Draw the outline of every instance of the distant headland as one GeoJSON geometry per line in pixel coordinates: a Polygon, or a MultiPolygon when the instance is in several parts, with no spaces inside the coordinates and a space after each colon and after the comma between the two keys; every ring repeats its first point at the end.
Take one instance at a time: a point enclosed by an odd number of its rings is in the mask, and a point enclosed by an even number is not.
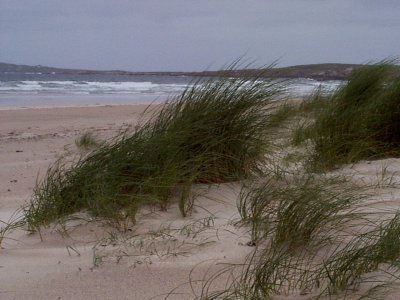
{"type": "MultiPolygon", "coordinates": [[[[200,76],[204,77],[221,76],[241,76],[250,72],[256,72],[260,70],[247,70],[213,71],[191,72],[137,72],[118,70],[103,71],[99,70],[69,69],[59,68],[37,65],[35,66],[0,63],[0,73],[28,73],[47,74],[90,75],[108,75],[131,76],[143,75],[152,76],[200,76]]],[[[278,68],[266,68],[262,76],[270,78],[309,78],[322,81],[327,80],[346,80],[354,70],[361,68],[364,65],[358,64],[348,64],[327,63],[323,64],[317,64],[301,65],[278,68]]]]}

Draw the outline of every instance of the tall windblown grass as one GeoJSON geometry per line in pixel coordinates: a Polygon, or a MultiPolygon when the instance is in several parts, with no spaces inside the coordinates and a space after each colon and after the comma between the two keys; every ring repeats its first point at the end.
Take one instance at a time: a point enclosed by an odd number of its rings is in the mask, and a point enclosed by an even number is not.
{"type": "MultiPolygon", "coordinates": [[[[390,62],[384,62],[374,65],[366,66],[353,74],[347,83],[330,96],[326,97],[325,101],[310,101],[311,104],[322,104],[309,107],[318,110],[315,115],[315,123],[297,132],[297,140],[311,139],[315,148],[315,154],[313,158],[314,165],[318,168],[331,168],[337,165],[353,162],[364,159],[373,159],[390,156],[400,156],[400,78],[397,68],[390,62]]],[[[324,98],[320,95],[313,98],[324,98]]]]}
{"type": "Polygon", "coordinates": [[[320,268],[318,276],[324,278],[328,278],[326,289],[332,292],[343,291],[350,287],[355,288],[362,282],[363,278],[367,274],[378,271],[385,264],[399,271],[399,267],[398,262],[400,258],[400,213],[397,212],[394,217],[377,225],[374,229],[366,233],[361,234],[352,240],[341,249],[333,253],[329,258],[324,261],[323,268],[320,268]]]}
{"type": "MultiPolygon", "coordinates": [[[[324,298],[345,299],[360,299],[374,293],[374,299],[384,299],[386,295],[395,289],[398,284],[398,276],[400,269],[398,263],[400,256],[399,245],[400,225],[398,212],[393,218],[378,225],[371,231],[353,236],[349,241],[338,244],[333,244],[318,251],[306,243],[295,252],[284,246],[277,247],[271,246],[260,248],[252,258],[246,270],[242,274],[241,278],[224,294],[243,295],[245,299],[270,299],[277,295],[307,296],[306,299],[324,298]]],[[[227,297],[226,299],[240,299],[227,297]]]]}
{"type": "Polygon", "coordinates": [[[238,205],[239,211],[244,222],[250,225],[254,244],[270,239],[270,247],[279,248],[283,246],[289,250],[295,251],[303,246],[320,248],[336,239],[338,234],[345,226],[356,218],[361,217],[361,213],[357,213],[357,207],[364,195],[360,194],[360,189],[345,183],[343,179],[336,177],[331,178],[307,174],[294,174],[294,176],[285,176],[280,179],[270,178],[261,183],[254,184],[248,188],[243,189],[238,205]]]}
{"type": "Polygon", "coordinates": [[[238,205],[243,222],[250,226],[253,240],[257,249],[241,279],[240,289],[246,291],[251,299],[263,299],[279,294],[302,293],[314,291],[316,283],[312,282],[315,270],[318,269],[318,257],[328,249],[336,245],[356,230],[353,223],[355,219],[363,219],[363,214],[358,208],[365,195],[360,189],[349,183],[345,182],[343,178],[305,173],[301,172],[289,172],[267,179],[262,184],[258,183],[243,190],[238,205]]]}
{"type": "Polygon", "coordinates": [[[276,124],[276,120],[269,122],[271,115],[268,105],[280,91],[281,85],[275,81],[260,80],[258,76],[238,78],[216,78],[196,82],[160,109],[153,112],[149,120],[138,126],[131,132],[127,132],[104,144],[74,162],[59,161],[49,168],[44,179],[37,184],[29,205],[25,212],[25,219],[30,229],[34,230],[79,211],[85,210],[94,215],[105,218],[119,224],[129,221],[134,222],[137,209],[142,205],[159,205],[162,209],[166,209],[174,197],[179,199],[180,210],[184,216],[190,211],[192,205],[191,186],[195,183],[219,183],[244,178],[258,172],[263,164],[269,145],[269,129],[276,124]]]}
{"type": "Polygon", "coordinates": [[[97,139],[93,134],[93,133],[88,131],[86,132],[85,132],[79,137],[75,140],[75,144],[77,147],[78,148],[84,150],[89,150],[95,147],[99,146],[100,142],[97,139]]]}
{"type": "MultiPolygon", "coordinates": [[[[400,211],[381,222],[373,221],[374,217],[362,210],[363,200],[370,195],[369,188],[357,187],[337,177],[317,177],[311,174],[289,174],[285,177],[270,178],[265,181],[246,188],[242,193],[238,206],[244,223],[250,226],[255,249],[241,269],[238,277],[231,278],[231,284],[224,290],[210,291],[209,288],[217,277],[226,275],[221,271],[204,284],[203,293],[200,299],[273,299],[277,296],[284,295],[308,299],[357,299],[363,296],[374,295],[374,299],[381,299],[395,288],[399,278],[400,240],[400,211]]],[[[231,272],[232,266],[226,272],[231,272]]]]}
{"type": "Polygon", "coordinates": [[[379,186],[368,185],[358,186],[332,174],[310,173],[315,170],[322,171],[343,164],[360,160],[400,155],[400,77],[391,61],[368,66],[353,74],[349,81],[329,96],[318,91],[293,110],[292,120],[300,125],[291,133],[295,138],[292,144],[306,146],[294,150],[305,152],[304,161],[295,161],[301,168],[297,173],[279,166],[273,168],[279,172],[268,172],[262,181],[253,182],[243,189],[238,206],[244,224],[249,226],[252,241],[248,245],[257,246],[246,262],[239,277],[232,278],[230,286],[224,290],[209,292],[210,283],[204,283],[204,294],[201,299],[272,299],[283,296],[311,299],[382,299],[399,284],[400,236],[400,212],[380,214],[363,208],[365,202],[379,186]],[[385,219],[376,221],[378,215],[385,219]],[[307,164],[310,160],[312,169],[307,164]]]}

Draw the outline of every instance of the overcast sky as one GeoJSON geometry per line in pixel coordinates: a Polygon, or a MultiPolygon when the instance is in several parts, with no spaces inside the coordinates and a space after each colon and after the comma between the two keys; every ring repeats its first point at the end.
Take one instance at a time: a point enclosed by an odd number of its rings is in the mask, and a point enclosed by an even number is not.
{"type": "Polygon", "coordinates": [[[88,69],[119,69],[139,71],[185,71],[211,69],[217,68],[243,55],[261,65],[278,60],[280,66],[325,62],[362,63],[400,55],[400,0],[35,0],[0,0],[0,62],[88,69]]]}

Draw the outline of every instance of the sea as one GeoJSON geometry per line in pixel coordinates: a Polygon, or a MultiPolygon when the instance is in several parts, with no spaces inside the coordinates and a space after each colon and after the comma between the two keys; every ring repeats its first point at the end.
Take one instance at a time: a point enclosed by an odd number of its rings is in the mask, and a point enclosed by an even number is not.
{"type": "MultiPolygon", "coordinates": [[[[143,104],[160,103],[172,99],[199,78],[187,76],[153,75],[84,74],[30,73],[4,72],[0,74],[0,109],[10,109],[40,107],[58,107],[81,106],[136,104],[143,104]]],[[[300,99],[306,97],[319,88],[326,93],[330,93],[342,85],[344,81],[321,81],[305,78],[285,80],[286,91],[283,98],[300,99]]]]}

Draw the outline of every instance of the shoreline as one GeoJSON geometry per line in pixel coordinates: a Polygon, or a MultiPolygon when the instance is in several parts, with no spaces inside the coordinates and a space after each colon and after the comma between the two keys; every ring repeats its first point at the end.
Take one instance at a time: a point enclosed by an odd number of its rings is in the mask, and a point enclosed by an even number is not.
{"type": "Polygon", "coordinates": [[[74,143],[80,135],[87,131],[91,131],[100,139],[110,138],[120,130],[136,123],[142,118],[142,113],[149,105],[108,105],[104,106],[64,107],[9,109],[0,110],[0,166],[0,209],[4,208],[5,203],[21,204],[21,198],[26,198],[31,192],[36,179],[37,175],[47,169],[47,166],[69,147],[73,151],[78,151],[74,143]],[[19,187],[19,192],[15,194],[16,187],[19,187]]]}
{"type": "Polygon", "coordinates": [[[37,94],[0,94],[0,110],[11,110],[22,109],[51,108],[56,107],[60,108],[67,107],[87,107],[108,106],[131,105],[147,105],[163,103],[173,97],[173,95],[169,95],[123,94],[105,94],[101,95],[87,94],[77,95],[79,94],[47,94],[43,95],[37,94]]]}
{"type": "Polygon", "coordinates": [[[32,107],[26,106],[18,107],[10,106],[6,106],[4,107],[0,106],[0,111],[7,111],[24,110],[28,110],[49,109],[74,109],[89,108],[110,107],[127,107],[148,106],[157,105],[160,103],[154,104],[139,103],[137,104],[93,104],[73,105],[45,106],[30,106],[32,107]]]}

